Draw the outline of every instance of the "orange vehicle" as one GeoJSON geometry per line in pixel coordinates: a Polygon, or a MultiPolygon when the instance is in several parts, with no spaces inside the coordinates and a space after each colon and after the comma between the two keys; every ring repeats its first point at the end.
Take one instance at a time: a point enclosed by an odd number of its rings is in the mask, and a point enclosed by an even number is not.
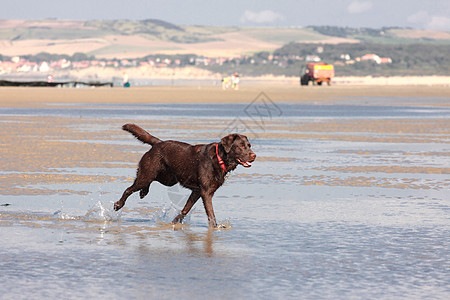
{"type": "Polygon", "coordinates": [[[334,66],[330,64],[322,63],[308,63],[302,71],[300,75],[300,85],[308,85],[311,80],[314,86],[317,82],[317,85],[322,85],[322,82],[327,82],[329,86],[334,75],[334,66]]]}

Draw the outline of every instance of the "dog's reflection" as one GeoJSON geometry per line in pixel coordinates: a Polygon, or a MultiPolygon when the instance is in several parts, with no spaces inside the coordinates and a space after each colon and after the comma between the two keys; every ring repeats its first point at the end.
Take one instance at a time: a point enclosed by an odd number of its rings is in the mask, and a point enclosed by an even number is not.
{"type": "Polygon", "coordinates": [[[217,238],[214,234],[215,229],[209,228],[206,232],[202,233],[196,233],[183,230],[186,249],[188,254],[203,254],[208,257],[212,257],[214,253],[213,247],[214,243],[217,238]]]}

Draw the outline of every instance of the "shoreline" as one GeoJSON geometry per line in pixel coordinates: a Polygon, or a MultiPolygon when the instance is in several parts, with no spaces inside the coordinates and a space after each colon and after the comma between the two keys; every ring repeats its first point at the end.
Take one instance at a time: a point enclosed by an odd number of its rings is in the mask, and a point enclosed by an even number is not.
{"type": "MultiPolygon", "coordinates": [[[[195,67],[173,68],[138,67],[132,68],[118,68],[91,67],[84,69],[78,69],[65,71],[59,70],[45,72],[17,73],[0,74],[0,80],[23,81],[46,81],[51,73],[55,81],[109,82],[121,87],[124,74],[127,74],[132,86],[169,86],[192,85],[220,85],[224,75],[195,67]]],[[[426,86],[450,86],[450,76],[434,75],[425,75],[423,76],[337,76],[332,79],[332,85],[356,85],[399,86],[413,85],[426,86]]],[[[299,85],[299,76],[277,76],[270,74],[259,76],[246,76],[241,74],[241,85],[270,85],[279,84],[296,86],[299,85]]]]}
{"type": "Polygon", "coordinates": [[[36,107],[60,103],[249,103],[256,99],[262,91],[273,102],[303,102],[307,101],[321,103],[345,102],[349,103],[359,101],[370,102],[387,98],[394,98],[398,105],[402,105],[402,98],[416,98],[415,105],[450,106],[450,86],[404,85],[346,85],[312,86],[289,85],[281,83],[269,83],[265,84],[242,84],[239,90],[223,90],[219,85],[187,85],[135,87],[127,88],[118,87],[82,88],[22,87],[0,87],[0,107],[36,107]],[[432,102],[429,98],[435,98],[432,102]]]}

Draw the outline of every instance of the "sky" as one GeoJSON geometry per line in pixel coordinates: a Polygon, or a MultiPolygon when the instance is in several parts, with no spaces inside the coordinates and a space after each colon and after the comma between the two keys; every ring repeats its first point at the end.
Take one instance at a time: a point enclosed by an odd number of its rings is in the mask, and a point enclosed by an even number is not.
{"type": "Polygon", "coordinates": [[[0,19],[39,19],[54,18],[62,20],[91,20],[124,19],[133,20],[158,19],[179,25],[251,26],[277,26],[281,27],[319,25],[378,28],[395,26],[450,31],[450,0],[295,0],[187,0],[13,0],[0,3],[0,19]]]}

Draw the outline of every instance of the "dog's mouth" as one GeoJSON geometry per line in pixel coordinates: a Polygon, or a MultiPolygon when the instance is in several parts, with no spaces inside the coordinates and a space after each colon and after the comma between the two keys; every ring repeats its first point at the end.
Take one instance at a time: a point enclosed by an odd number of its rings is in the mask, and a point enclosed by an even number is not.
{"type": "Polygon", "coordinates": [[[238,163],[247,168],[252,166],[252,161],[248,161],[244,162],[239,159],[237,159],[238,163]]]}

